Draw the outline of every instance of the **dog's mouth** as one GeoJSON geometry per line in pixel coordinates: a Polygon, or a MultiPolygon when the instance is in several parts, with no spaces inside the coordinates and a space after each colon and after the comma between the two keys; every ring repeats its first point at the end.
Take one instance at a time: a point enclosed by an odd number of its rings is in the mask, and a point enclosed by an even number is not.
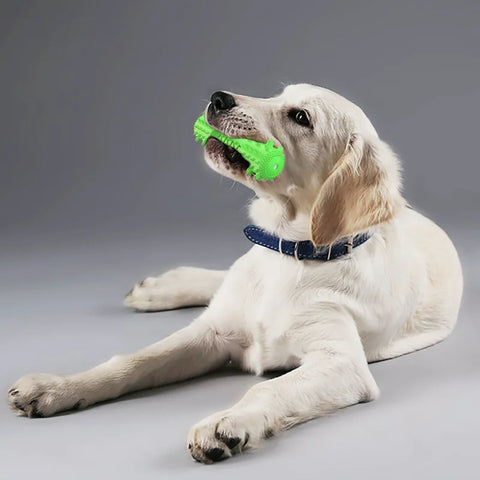
{"type": "Polygon", "coordinates": [[[207,142],[205,148],[209,157],[216,162],[222,163],[227,169],[241,172],[245,172],[250,165],[248,161],[235,149],[227,145],[215,138],[210,137],[207,142]]]}

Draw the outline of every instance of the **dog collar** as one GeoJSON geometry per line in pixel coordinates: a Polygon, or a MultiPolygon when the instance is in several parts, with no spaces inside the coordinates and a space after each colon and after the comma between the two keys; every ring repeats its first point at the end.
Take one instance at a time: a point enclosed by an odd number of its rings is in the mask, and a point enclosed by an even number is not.
{"type": "Polygon", "coordinates": [[[286,255],[292,256],[297,260],[316,260],[327,261],[335,259],[350,253],[355,248],[367,241],[372,236],[366,233],[362,233],[346,237],[330,245],[315,246],[310,240],[298,241],[285,240],[270,234],[255,225],[249,225],[244,229],[244,233],[249,240],[254,243],[286,255]]]}

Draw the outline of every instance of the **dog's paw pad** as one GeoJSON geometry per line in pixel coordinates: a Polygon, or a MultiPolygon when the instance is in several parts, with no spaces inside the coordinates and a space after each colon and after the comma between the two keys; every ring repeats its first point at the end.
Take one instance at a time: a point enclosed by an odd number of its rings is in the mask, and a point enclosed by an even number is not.
{"type": "Polygon", "coordinates": [[[216,438],[221,441],[231,450],[235,448],[239,444],[241,440],[240,437],[230,437],[217,431],[215,434],[216,438]]]}

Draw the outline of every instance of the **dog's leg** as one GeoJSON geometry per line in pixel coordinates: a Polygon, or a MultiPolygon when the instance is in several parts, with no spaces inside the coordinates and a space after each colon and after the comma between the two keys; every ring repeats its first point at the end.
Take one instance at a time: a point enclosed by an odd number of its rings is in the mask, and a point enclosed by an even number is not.
{"type": "Polygon", "coordinates": [[[317,335],[309,329],[309,338],[305,340],[306,353],[301,360],[301,366],[283,375],[257,384],[251,388],[241,400],[230,409],[209,416],[191,429],[188,440],[188,447],[193,458],[204,463],[209,463],[226,458],[245,449],[257,446],[262,440],[294,425],[356,403],[370,401],[378,396],[379,390],[369,370],[362,346],[354,325],[342,329],[339,321],[334,339],[324,340],[324,332],[320,331],[317,335]]]}
{"type": "Polygon", "coordinates": [[[173,334],[161,341],[132,354],[115,356],[110,360],[85,372],[69,375],[36,374],[23,377],[16,382],[8,392],[8,399],[11,407],[17,414],[31,417],[52,415],[60,411],[85,407],[101,401],[112,399],[129,392],[154,387],[200,375],[221,366],[228,361],[228,345],[207,322],[200,317],[189,326],[173,334]]]}
{"type": "Polygon", "coordinates": [[[222,271],[191,267],[178,267],[158,277],[148,277],[142,281],[135,284],[131,291],[127,294],[124,300],[125,305],[140,311],[158,311],[190,306],[202,306],[207,305],[221,284],[227,272],[222,271]]]}

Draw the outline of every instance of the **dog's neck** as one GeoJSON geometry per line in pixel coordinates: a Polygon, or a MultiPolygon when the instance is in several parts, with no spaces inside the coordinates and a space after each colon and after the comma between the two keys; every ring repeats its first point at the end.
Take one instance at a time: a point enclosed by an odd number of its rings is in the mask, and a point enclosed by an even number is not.
{"type": "Polygon", "coordinates": [[[310,209],[302,208],[290,198],[286,196],[263,196],[254,198],[249,207],[249,215],[254,224],[281,238],[297,241],[306,240],[310,239],[310,209]]]}

